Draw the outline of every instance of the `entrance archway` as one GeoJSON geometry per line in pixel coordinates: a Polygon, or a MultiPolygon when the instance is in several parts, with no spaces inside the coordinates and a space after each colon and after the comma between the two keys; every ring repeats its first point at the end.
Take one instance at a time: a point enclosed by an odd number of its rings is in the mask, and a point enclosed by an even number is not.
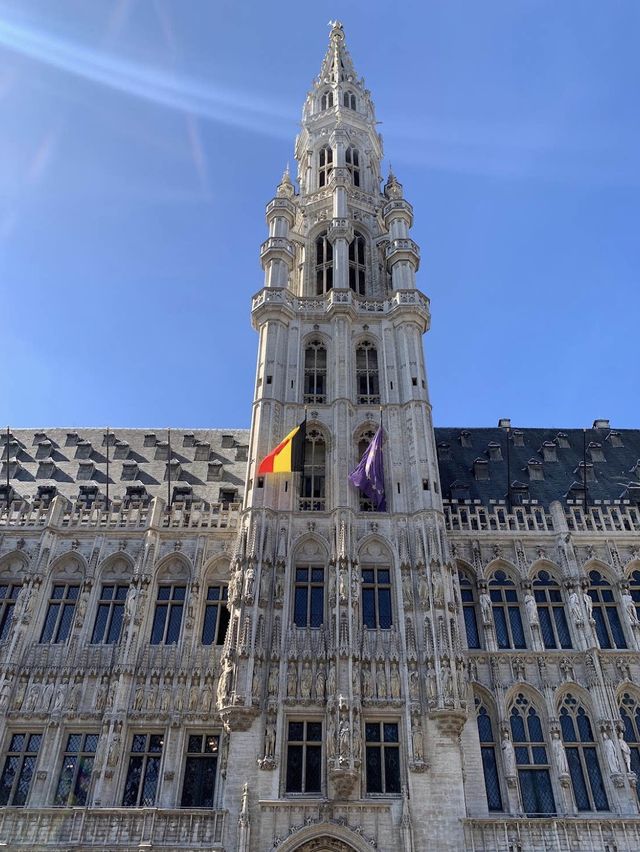
{"type": "Polygon", "coordinates": [[[278,847],[278,852],[371,852],[371,847],[359,834],[349,827],[327,822],[323,822],[305,826],[285,839],[278,847]]]}

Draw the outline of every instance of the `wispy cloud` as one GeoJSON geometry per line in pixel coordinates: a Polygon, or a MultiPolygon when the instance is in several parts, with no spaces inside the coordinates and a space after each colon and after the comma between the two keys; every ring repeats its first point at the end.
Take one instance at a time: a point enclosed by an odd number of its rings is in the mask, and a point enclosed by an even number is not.
{"type": "Polygon", "coordinates": [[[280,139],[290,139],[295,129],[295,110],[263,98],[253,98],[244,93],[164,72],[159,69],[138,64],[104,51],[91,50],[56,36],[0,19],[0,44],[11,50],[84,79],[159,105],[193,114],[229,126],[280,139]]]}

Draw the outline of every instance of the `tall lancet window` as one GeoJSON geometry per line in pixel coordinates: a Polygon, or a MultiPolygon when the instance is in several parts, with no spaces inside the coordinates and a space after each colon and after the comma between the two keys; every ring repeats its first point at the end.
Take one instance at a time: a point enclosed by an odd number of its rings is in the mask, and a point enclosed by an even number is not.
{"type": "Polygon", "coordinates": [[[325,232],[316,237],[316,255],[315,262],[316,292],[317,295],[323,295],[333,288],[333,248],[328,239],[327,232],[325,232]]]}
{"type": "Polygon", "coordinates": [[[326,91],[321,95],[320,103],[321,111],[323,111],[333,107],[333,91],[326,91]]]}
{"type": "Polygon", "coordinates": [[[550,777],[550,766],[547,753],[547,748],[540,719],[535,709],[524,694],[520,693],[516,698],[510,714],[510,726],[524,812],[529,816],[553,815],[556,811],[554,798],[550,777]]]}
{"type": "Polygon", "coordinates": [[[379,380],[377,351],[374,345],[369,341],[365,341],[356,349],[356,364],[357,398],[359,404],[380,404],[379,380]]]}
{"type": "Polygon", "coordinates": [[[325,492],[326,478],[325,474],[326,458],[326,445],[324,437],[317,429],[307,430],[305,450],[304,468],[299,506],[301,511],[324,511],[326,500],[325,492]]]}
{"type": "Polygon", "coordinates": [[[348,108],[355,111],[357,107],[356,95],[350,91],[345,91],[343,97],[343,103],[344,107],[348,108]]]}
{"type": "Polygon", "coordinates": [[[584,709],[570,693],[565,696],[560,712],[560,723],[576,806],[579,811],[603,811],[610,810],[598,758],[591,722],[584,709]]]}
{"type": "Polygon", "coordinates": [[[612,587],[599,571],[593,570],[589,573],[590,586],[587,592],[592,602],[592,616],[595,621],[597,635],[601,648],[608,649],[612,648],[625,649],[627,645],[612,587]]]}
{"type": "Polygon", "coordinates": [[[478,627],[477,610],[477,601],[475,583],[463,572],[459,570],[458,575],[462,601],[463,615],[468,649],[478,649],[481,647],[478,627]]]}
{"type": "Polygon", "coordinates": [[[318,153],[318,179],[319,187],[323,187],[327,185],[329,181],[333,167],[333,149],[329,146],[323,146],[318,153]]]}
{"type": "Polygon", "coordinates": [[[477,724],[481,750],[481,754],[488,807],[489,811],[502,811],[503,807],[496,754],[497,747],[493,729],[493,725],[490,715],[477,697],[475,701],[477,717],[477,724]]]}
{"type": "Polygon", "coordinates": [[[537,606],[537,610],[545,648],[550,649],[562,648],[567,649],[571,648],[572,644],[561,591],[559,584],[547,571],[541,570],[533,582],[533,591],[537,606]]]}
{"type": "Polygon", "coordinates": [[[310,404],[324,404],[326,400],[327,351],[320,340],[312,340],[307,346],[305,350],[304,377],[304,402],[310,404]]]}
{"type": "Polygon", "coordinates": [[[360,162],[358,149],[350,145],[346,150],[345,157],[346,166],[351,175],[353,184],[355,186],[360,186],[360,162]]]}
{"type": "Polygon", "coordinates": [[[365,239],[362,234],[356,231],[353,239],[349,246],[348,254],[349,260],[349,285],[352,290],[359,295],[365,296],[365,239]]]}
{"type": "Polygon", "coordinates": [[[489,591],[491,600],[498,645],[499,649],[524,649],[526,646],[517,592],[514,582],[501,570],[497,570],[489,583],[489,591]]]}

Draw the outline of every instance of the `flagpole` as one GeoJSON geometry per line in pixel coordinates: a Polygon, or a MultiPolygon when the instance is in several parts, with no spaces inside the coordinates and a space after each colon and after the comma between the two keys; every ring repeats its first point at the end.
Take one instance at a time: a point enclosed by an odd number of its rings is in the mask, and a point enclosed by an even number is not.
{"type": "Polygon", "coordinates": [[[171,506],[171,437],[170,428],[167,429],[168,443],[168,465],[167,469],[168,473],[168,480],[167,503],[167,509],[170,510],[171,506]]]}
{"type": "Polygon", "coordinates": [[[109,456],[110,432],[109,427],[107,427],[106,438],[106,507],[108,511],[109,505],[109,456]]]}
{"type": "Polygon", "coordinates": [[[9,444],[10,440],[10,428],[7,424],[6,441],[6,456],[7,464],[6,475],[7,497],[7,501],[9,501],[10,475],[10,458],[9,454],[10,448],[9,444]]]}
{"type": "Polygon", "coordinates": [[[583,502],[585,515],[588,509],[587,488],[587,478],[586,445],[586,429],[583,429],[583,502]]]}

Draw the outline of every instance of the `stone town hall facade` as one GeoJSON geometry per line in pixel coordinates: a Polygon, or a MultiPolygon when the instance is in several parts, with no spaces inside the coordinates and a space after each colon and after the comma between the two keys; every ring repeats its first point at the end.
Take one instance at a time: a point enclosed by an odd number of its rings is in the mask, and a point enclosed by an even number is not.
{"type": "Polygon", "coordinates": [[[299,190],[285,173],[266,212],[269,234],[260,251],[266,279],[251,306],[259,347],[251,430],[15,430],[4,435],[0,527],[0,842],[8,849],[190,850],[391,852],[395,850],[640,850],[637,773],[640,769],[640,433],[596,421],[592,430],[524,429],[434,429],[421,338],[430,325],[429,300],[415,286],[420,251],[409,235],[413,213],[395,176],[380,189],[381,144],[370,94],[355,72],[337,23],[318,78],[306,100],[296,150],[299,190]],[[377,512],[346,480],[383,417],[387,512],[377,512]],[[307,409],[305,473],[257,477],[257,463],[303,416],[307,409]]]}

